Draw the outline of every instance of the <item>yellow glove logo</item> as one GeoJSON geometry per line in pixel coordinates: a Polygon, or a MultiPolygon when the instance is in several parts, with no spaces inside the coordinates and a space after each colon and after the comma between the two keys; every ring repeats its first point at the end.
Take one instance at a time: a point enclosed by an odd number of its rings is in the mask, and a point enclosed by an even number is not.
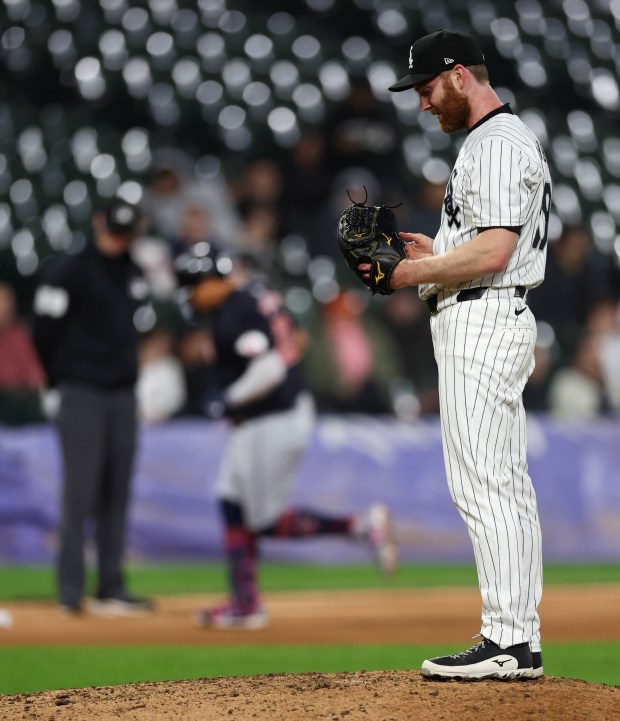
{"type": "Polygon", "coordinates": [[[377,273],[375,277],[375,283],[377,283],[378,284],[381,279],[385,277],[385,274],[381,271],[379,262],[377,262],[377,273]]]}
{"type": "Polygon", "coordinates": [[[393,240],[392,236],[386,235],[385,233],[381,233],[385,238],[387,242],[387,244],[391,246],[392,238],[393,240]]]}

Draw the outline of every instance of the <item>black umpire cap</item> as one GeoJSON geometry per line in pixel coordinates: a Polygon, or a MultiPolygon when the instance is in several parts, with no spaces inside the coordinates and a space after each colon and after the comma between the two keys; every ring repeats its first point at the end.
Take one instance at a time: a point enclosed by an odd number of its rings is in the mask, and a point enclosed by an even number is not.
{"type": "Polygon", "coordinates": [[[134,236],[138,233],[141,218],[141,214],[140,210],[137,206],[122,199],[115,199],[105,208],[105,218],[108,229],[113,233],[121,235],[134,236]]]}
{"type": "Polygon", "coordinates": [[[427,82],[447,70],[451,69],[458,64],[466,66],[486,64],[484,54],[474,39],[463,33],[443,29],[418,39],[410,48],[409,65],[409,74],[388,88],[391,92],[397,92],[410,89],[421,83],[427,82]]]}

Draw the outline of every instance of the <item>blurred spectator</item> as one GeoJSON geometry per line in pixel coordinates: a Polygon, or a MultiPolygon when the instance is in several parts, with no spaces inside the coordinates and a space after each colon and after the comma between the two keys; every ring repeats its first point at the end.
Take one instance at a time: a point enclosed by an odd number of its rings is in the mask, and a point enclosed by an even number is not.
{"type": "Polygon", "coordinates": [[[202,242],[212,243],[220,247],[226,244],[215,234],[212,212],[205,207],[195,203],[190,203],[183,208],[176,235],[169,237],[173,254],[176,256],[190,248],[197,243],[202,242]]]}
{"type": "Polygon", "coordinates": [[[620,414],[620,327],[617,327],[614,332],[610,334],[602,340],[601,347],[601,366],[603,379],[610,406],[613,411],[616,415],[620,414]]]}
{"type": "Polygon", "coordinates": [[[165,238],[174,237],[178,231],[183,209],[193,198],[189,198],[187,190],[179,173],[169,167],[162,167],[154,170],[151,180],[145,191],[143,205],[146,215],[149,220],[153,232],[165,238]]]}
{"type": "Polygon", "coordinates": [[[45,384],[45,375],[34,346],[28,327],[17,316],[15,292],[11,286],[5,283],[0,283],[0,424],[19,425],[43,420],[40,402],[40,392],[45,384]]]}
{"type": "Polygon", "coordinates": [[[618,325],[618,306],[615,300],[607,299],[608,300],[598,303],[591,313],[588,322],[588,330],[591,332],[600,336],[607,336],[616,332],[618,325]]]}
{"type": "Polygon", "coordinates": [[[401,161],[398,151],[398,139],[390,118],[384,105],[379,103],[366,76],[352,78],[349,95],[343,103],[339,103],[332,115],[325,124],[325,131],[329,141],[329,154],[336,173],[352,166],[359,166],[367,168],[380,179],[383,187],[398,185],[397,176],[401,161]]]}
{"type": "Polygon", "coordinates": [[[171,298],[176,287],[176,281],[173,268],[173,253],[169,243],[158,236],[142,235],[134,240],[131,249],[131,255],[133,260],[141,269],[148,283],[150,290],[154,297],[161,301],[165,301],[171,298]]]}
{"type": "Polygon", "coordinates": [[[156,328],[141,339],[139,349],[139,370],[136,390],[137,396],[139,418],[147,423],[159,423],[176,415],[184,406],[186,399],[186,391],[184,373],[180,360],[174,353],[174,335],[168,331],[161,328],[156,328]]]}
{"type": "Polygon", "coordinates": [[[268,267],[275,261],[280,240],[287,231],[283,224],[284,214],[283,192],[284,184],[283,172],[276,162],[270,159],[260,159],[250,162],[232,185],[238,211],[241,217],[241,226],[238,238],[240,250],[251,256],[261,265],[268,267]]]}
{"type": "Polygon", "coordinates": [[[601,363],[601,345],[602,335],[594,332],[587,332],[580,337],[572,363],[567,367],[559,369],[552,379],[549,390],[549,413],[553,418],[574,421],[588,421],[600,415],[608,409],[601,363]]]}
{"type": "Polygon", "coordinates": [[[138,332],[134,323],[142,304],[147,301],[148,288],[137,265],[130,259],[129,250],[138,228],[140,217],[137,207],[117,199],[103,212],[96,212],[92,219],[93,241],[77,254],[54,258],[48,267],[42,269],[42,278],[35,295],[34,339],[50,383],[60,389],[61,402],[58,424],[64,465],[57,579],[60,609],[67,614],[81,613],[85,586],[85,525],[91,518],[95,521],[98,570],[97,600],[91,607],[93,611],[105,615],[122,615],[148,610],[151,604],[128,593],[122,571],[128,506],[136,442],[136,398],[138,332]]]}
{"type": "Polygon", "coordinates": [[[303,133],[298,142],[289,155],[285,173],[286,181],[284,192],[290,206],[297,210],[316,213],[326,201],[329,193],[329,186],[333,177],[333,170],[331,162],[327,154],[327,146],[324,134],[317,130],[310,130],[303,133]]]}
{"type": "Polygon", "coordinates": [[[406,187],[397,188],[384,198],[384,203],[392,207],[394,211],[398,229],[411,228],[430,237],[434,238],[438,231],[446,188],[446,182],[432,182],[422,178],[417,184],[406,187]]]}
{"type": "Polygon", "coordinates": [[[620,413],[620,305],[616,302],[601,304],[591,316],[589,326],[590,333],[597,338],[598,369],[603,387],[604,397],[607,411],[614,414],[620,413]]]}
{"type": "Polygon", "coordinates": [[[410,224],[402,227],[409,227],[414,228],[416,233],[422,233],[434,238],[438,232],[446,189],[446,183],[448,179],[447,176],[445,182],[433,182],[425,180],[415,197],[413,213],[413,217],[410,224]]]}
{"type": "Polygon", "coordinates": [[[609,302],[612,296],[611,273],[608,260],[601,257],[594,248],[588,231],[583,226],[566,226],[559,239],[550,246],[547,261],[545,282],[528,294],[528,303],[539,321],[547,321],[555,332],[560,353],[560,365],[568,365],[577,353],[582,335],[594,310],[602,303],[609,302]]]}
{"type": "Polygon", "coordinates": [[[557,352],[557,347],[554,331],[548,323],[541,321],[537,323],[537,337],[534,352],[534,368],[524,388],[523,397],[525,411],[543,412],[547,411],[549,406],[549,391],[554,363],[554,356],[557,352]]]}
{"type": "Polygon", "coordinates": [[[418,403],[418,414],[425,415],[439,413],[437,372],[426,303],[420,299],[416,288],[405,288],[387,297],[380,309],[383,319],[383,325],[391,333],[391,343],[397,348],[399,355],[399,364],[402,370],[401,378],[407,381],[418,403]]]}
{"type": "Polygon", "coordinates": [[[316,327],[310,329],[312,339],[304,359],[304,372],[320,411],[354,413],[393,413],[390,392],[390,381],[403,373],[398,360],[399,356],[393,340],[380,323],[375,320],[356,291],[344,291],[320,307],[316,327]]]}
{"type": "Polygon", "coordinates": [[[282,171],[276,161],[268,158],[261,158],[249,162],[244,168],[242,174],[230,183],[237,210],[242,218],[248,215],[250,211],[256,208],[269,208],[278,213],[282,208],[284,181],[282,171]]]}
{"type": "Polygon", "coordinates": [[[239,222],[227,190],[221,182],[213,183],[199,182],[195,177],[189,177],[172,167],[162,166],[155,169],[150,182],[145,191],[143,202],[143,208],[151,227],[151,232],[171,242],[183,233],[183,223],[188,220],[184,216],[188,206],[202,208],[209,216],[210,229],[225,243],[234,243],[239,222]]]}
{"type": "Polygon", "coordinates": [[[240,243],[243,251],[256,258],[264,264],[269,264],[276,256],[280,238],[280,217],[275,209],[267,206],[257,206],[248,210],[243,219],[241,228],[240,243]]]}
{"type": "Polygon", "coordinates": [[[186,398],[183,407],[179,409],[178,415],[185,416],[205,416],[204,402],[208,394],[215,386],[216,374],[215,365],[216,357],[212,335],[208,329],[200,327],[192,327],[182,332],[177,345],[177,352],[182,368],[186,390],[186,398]]]}
{"type": "Polygon", "coordinates": [[[289,154],[285,168],[285,180],[283,210],[285,226],[291,231],[304,237],[311,248],[320,248],[322,243],[320,226],[317,222],[317,217],[321,215],[328,201],[331,183],[334,173],[327,152],[327,146],[324,134],[316,130],[303,133],[294,149],[289,154]]]}

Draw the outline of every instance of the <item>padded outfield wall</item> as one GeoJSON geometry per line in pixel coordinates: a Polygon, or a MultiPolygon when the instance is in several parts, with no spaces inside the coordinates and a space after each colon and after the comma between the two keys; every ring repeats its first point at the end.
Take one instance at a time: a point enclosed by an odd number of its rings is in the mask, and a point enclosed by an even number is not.
{"type": "MultiPolygon", "coordinates": [[[[445,478],[438,419],[406,425],[387,418],[322,416],[300,470],[293,501],[298,504],[338,513],[362,510],[376,499],[386,502],[393,511],[405,561],[471,561],[473,557],[464,524],[450,502],[445,478]]],[[[528,427],[529,464],[539,500],[545,559],[557,561],[620,560],[620,422],[602,419],[587,425],[556,424],[543,417],[530,416],[528,427]]],[[[212,488],[227,430],[226,424],[197,420],[179,420],[142,429],[135,477],[128,550],[133,560],[191,560],[220,558],[221,551],[220,526],[212,488]]],[[[61,462],[55,429],[47,425],[14,429],[0,428],[0,563],[48,563],[54,558],[55,534],[59,504],[61,462]]],[[[340,563],[368,560],[367,548],[337,540],[287,542],[264,540],[264,554],[274,560],[340,563]]]]}

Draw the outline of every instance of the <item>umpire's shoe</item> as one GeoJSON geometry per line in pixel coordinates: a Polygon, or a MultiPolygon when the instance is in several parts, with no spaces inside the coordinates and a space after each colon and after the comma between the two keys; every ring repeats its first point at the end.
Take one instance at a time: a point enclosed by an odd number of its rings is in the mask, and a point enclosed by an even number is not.
{"type": "Polygon", "coordinates": [[[476,680],[488,678],[505,679],[529,679],[541,677],[542,673],[537,673],[533,666],[532,654],[528,643],[522,643],[503,649],[488,639],[484,638],[478,644],[458,654],[436,658],[424,661],[421,668],[421,674],[425,677],[432,679],[476,680]]]}
{"type": "Polygon", "coordinates": [[[138,597],[125,593],[115,597],[100,597],[92,600],[89,606],[90,612],[96,615],[111,618],[145,615],[150,613],[155,609],[152,600],[138,597]]]}

